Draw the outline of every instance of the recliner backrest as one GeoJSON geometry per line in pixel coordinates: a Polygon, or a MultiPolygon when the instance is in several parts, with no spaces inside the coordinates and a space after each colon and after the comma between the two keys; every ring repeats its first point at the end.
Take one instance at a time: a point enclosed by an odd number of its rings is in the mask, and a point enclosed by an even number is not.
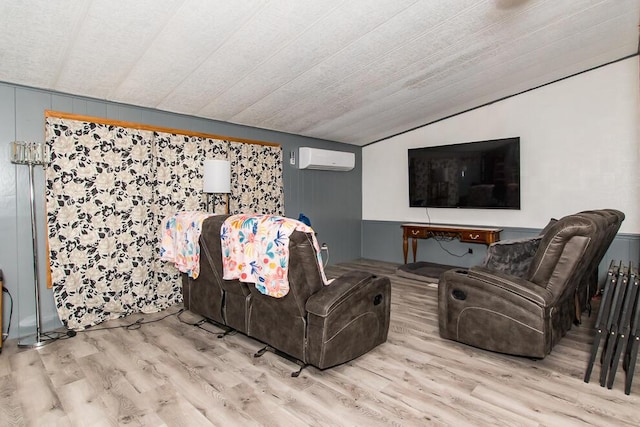
{"type": "MultiPolygon", "coordinates": [[[[214,268],[214,277],[210,278],[219,286],[223,289],[231,284],[223,279],[222,254],[220,232],[222,225],[229,215],[216,215],[206,219],[203,223],[202,231],[200,237],[201,263],[205,261],[204,252],[206,250],[211,259],[206,259],[206,262],[211,262],[214,268]]],[[[240,282],[232,281],[234,286],[240,282]]]]}
{"type": "Polygon", "coordinates": [[[591,272],[596,271],[606,252],[610,246],[620,228],[625,216],[621,211],[610,209],[603,209],[601,210],[593,210],[580,212],[576,215],[581,215],[588,216],[599,222],[600,226],[600,231],[592,263],[589,267],[591,272]]]}
{"type": "Polygon", "coordinates": [[[315,252],[309,235],[299,231],[295,231],[290,235],[289,246],[289,264],[288,272],[289,292],[281,298],[276,298],[261,294],[253,284],[248,284],[252,297],[251,309],[249,316],[248,335],[265,342],[299,360],[307,361],[307,345],[306,341],[307,327],[307,315],[306,304],[311,295],[319,291],[323,285],[317,264],[315,252]]]}
{"type": "Polygon", "coordinates": [[[305,304],[309,297],[321,289],[323,285],[316,261],[316,253],[310,238],[305,232],[295,231],[290,235],[289,248],[289,262],[288,271],[289,293],[281,298],[274,298],[270,296],[261,294],[252,283],[248,285],[255,297],[264,298],[276,304],[282,316],[295,316],[306,317],[306,311],[305,304]]]}
{"type": "Polygon", "coordinates": [[[224,284],[221,260],[220,227],[226,216],[220,217],[210,217],[203,221],[199,240],[200,250],[200,274],[197,279],[187,278],[194,286],[198,286],[202,288],[206,294],[206,298],[191,298],[191,294],[184,294],[185,298],[190,298],[185,303],[190,309],[203,315],[216,322],[225,323],[225,319],[223,303],[224,299],[224,284]]]}
{"type": "Polygon", "coordinates": [[[300,312],[306,314],[305,304],[307,299],[318,291],[324,286],[321,275],[319,270],[316,251],[313,245],[311,237],[308,233],[298,231],[294,231],[290,237],[289,250],[289,280],[290,292],[295,292],[298,301],[302,304],[299,308],[300,312]]]}
{"type": "Polygon", "coordinates": [[[604,256],[614,239],[618,231],[625,216],[622,212],[612,209],[604,209],[600,210],[592,210],[580,212],[577,215],[585,216],[594,220],[598,225],[599,231],[593,246],[594,253],[590,261],[586,266],[586,270],[581,283],[578,284],[576,292],[576,321],[580,322],[582,312],[590,307],[590,301],[597,291],[598,285],[598,268],[604,256]]]}
{"type": "Polygon", "coordinates": [[[570,215],[560,219],[550,227],[542,239],[531,264],[528,277],[530,281],[539,285],[551,292],[555,300],[561,299],[568,293],[574,294],[576,284],[583,278],[583,272],[594,254],[593,244],[598,232],[597,224],[592,219],[576,215],[570,215]]]}
{"type": "Polygon", "coordinates": [[[625,216],[622,212],[612,209],[604,209],[600,210],[594,210],[584,211],[577,214],[590,217],[599,223],[599,233],[597,246],[595,250],[595,254],[593,259],[593,263],[590,267],[594,269],[598,266],[615,237],[625,217],[625,216]]]}

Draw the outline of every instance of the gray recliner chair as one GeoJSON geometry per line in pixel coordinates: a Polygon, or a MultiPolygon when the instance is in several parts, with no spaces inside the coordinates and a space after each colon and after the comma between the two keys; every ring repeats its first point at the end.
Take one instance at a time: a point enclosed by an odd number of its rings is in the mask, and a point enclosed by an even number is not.
{"type": "Polygon", "coordinates": [[[369,351],[386,340],[389,326],[391,281],[386,277],[378,277],[367,272],[359,271],[348,272],[337,278],[328,286],[324,285],[318,268],[316,255],[310,235],[295,230],[289,238],[289,294],[279,299],[260,293],[253,284],[242,283],[236,280],[223,280],[220,228],[228,215],[218,215],[205,219],[200,238],[200,275],[194,280],[183,273],[183,294],[185,307],[191,311],[213,321],[239,331],[264,343],[300,362],[323,369],[349,361],[369,351]]]}
{"type": "Polygon", "coordinates": [[[549,225],[542,236],[517,243],[528,244],[532,256],[527,257],[526,251],[509,256],[519,268],[511,272],[508,265],[501,268],[489,259],[484,266],[473,267],[468,270],[455,269],[444,272],[439,281],[439,332],[442,337],[492,351],[528,357],[541,358],[545,357],[576,320],[576,298],[590,282],[592,274],[608,248],[624,216],[616,210],[600,210],[583,212],[565,217],[549,225]]]}

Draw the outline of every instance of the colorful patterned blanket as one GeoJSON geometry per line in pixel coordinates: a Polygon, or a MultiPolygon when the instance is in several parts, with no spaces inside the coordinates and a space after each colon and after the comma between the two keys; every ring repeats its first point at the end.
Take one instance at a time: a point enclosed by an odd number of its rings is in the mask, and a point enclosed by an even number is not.
{"type": "Polygon", "coordinates": [[[196,211],[183,211],[173,215],[168,216],[163,220],[161,231],[160,260],[174,262],[179,271],[186,273],[191,277],[195,279],[198,277],[200,268],[200,256],[199,239],[201,232],[203,221],[213,214],[196,211]]]}
{"type": "Polygon", "coordinates": [[[265,215],[242,214],[230,216],[224,223],[221,229],[221,237],[224,279],[237,279],[243,282],[254,283],[256,288],[262,293],[277,298],[285,296],[289,290],[288,274],[289,248],[289,240],[291,233],[296,230],[311,234],[317,257],[318,267],[324,283],[328,284],[323,268],[319,247],[313,229],[299,221],[279,216],[265,215]]]}

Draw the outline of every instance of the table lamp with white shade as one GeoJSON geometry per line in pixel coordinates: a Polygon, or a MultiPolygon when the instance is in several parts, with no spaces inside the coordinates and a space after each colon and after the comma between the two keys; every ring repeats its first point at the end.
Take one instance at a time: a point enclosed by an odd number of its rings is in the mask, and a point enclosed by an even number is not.
{"type": "Polygon", "coordinates": [[[203,192],[207,194],[206,207],[207,212],[211,212],[215,210],[215,206],[211,210],[210,201],[211,194],[226,194],[226,213],[229,214],[229,202],[228,195],[231,191],[230,168],[230,164],[229,160],[212,159],[204,160],[203,187],[203,192]]]}

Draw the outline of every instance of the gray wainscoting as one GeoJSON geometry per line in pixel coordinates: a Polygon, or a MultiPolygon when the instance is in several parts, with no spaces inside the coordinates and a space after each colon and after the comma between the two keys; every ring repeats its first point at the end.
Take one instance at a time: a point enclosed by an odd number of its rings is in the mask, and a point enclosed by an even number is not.
{"type": "MultiPolygon", "coordinates": [[[[385,221],[363,221],[362,234],[362,258],[392,262],[402,263],[403,259],[401,222],[385,221]]],[[[433,239],[418,239],[418,247],[416,260],[463,267],[468,267],[482,263],[486,254],[486,246],[482,244],[476,244],[462,243],[456,240],[446,241],[437,241],[433,239]],[[469,247],[473,250],[473,254],[468,254],[469,247]]],[[[605,256],[600,266],[600,275],[603,279],[609,264],[612,259],[625,262],[633,261],[636,265],[640,262],[640,235],[624,234],[618,234],[605,256]]],[[[541,229],[519,228],[505,228],[501,234],[501,240],[530,237],[537,235],[541,229]]],[[[411,243],[409,243],[408,262],[413,262],[412,255],[411,243]]]]}

